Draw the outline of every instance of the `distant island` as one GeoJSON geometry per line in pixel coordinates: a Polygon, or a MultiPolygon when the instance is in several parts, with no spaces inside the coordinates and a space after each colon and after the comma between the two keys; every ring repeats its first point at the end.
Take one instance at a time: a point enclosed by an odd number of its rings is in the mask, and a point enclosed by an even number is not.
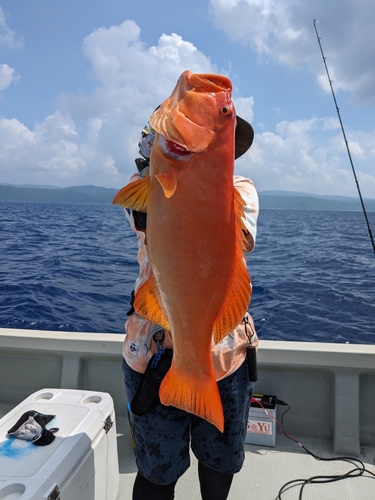
{"type": "Polygon", "coordinates": [[[29,202],[60,203],[93,203],[106,204],[111,203],[118,190],[115,189],[99,187],[90,185],[82,186],[77,186],[65,188],[60,188],[53,186],[34,186],[30,185],[24,186],[20,186],[0,184],[0,201],[29,202]]]}
{"type": "MultiPolygon", "coordinates": [[[[100,187],[88,185],[84,186],[76,186],[65,188],[60,188],[53,186],[40,186],[26,185],[20,186],[5,184],[0,184],[0,201],[15,202],[65,203],[78,203],[111,204],[114,197],[118,189],[100,187]]],[[[265,209],[313,210],[348,211],[361,211],[362,209],[359,198],[336,196],[327,196],[304,193],[285,191],[259,191],[260,208],[265,209]]],[[[367,211],[375,211],[375,199],[365,199],[364,203],[367,211]]]]}
{"type": "MultiPolygon", "coordinates": [[[[279,209],[302,210],[318,210],[341,211],[362,211],[362,206],[359,197],[349,197],[329,195],[318,195],[285,191],[262,191],[257,194],[259,194],[260,206],[265,209],[279,209]]],[[[366,211],[375,211],[375,199],[363,199],[366,211]]]]}

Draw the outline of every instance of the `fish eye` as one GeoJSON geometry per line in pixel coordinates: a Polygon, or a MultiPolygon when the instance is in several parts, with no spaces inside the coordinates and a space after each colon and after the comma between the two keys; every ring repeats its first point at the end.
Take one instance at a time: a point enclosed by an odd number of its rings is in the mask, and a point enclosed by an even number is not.
{"type": "Polygon", "coordinates": [[[221,113],[225,116],[231,115],[230,114],[231,112],[229,108],[225,106],[224,105],[221,109],[221,113]]]}

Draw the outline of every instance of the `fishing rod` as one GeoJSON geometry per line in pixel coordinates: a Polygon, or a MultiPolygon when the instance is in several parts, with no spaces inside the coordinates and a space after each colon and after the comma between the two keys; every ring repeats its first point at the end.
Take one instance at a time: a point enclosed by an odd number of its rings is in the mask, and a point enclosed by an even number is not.
{"type": "Polygon", "coordinates": [[[344,128],[339,109],[336,99],[332,83],[326,62],[326,58],[323,51],[321,43],[321,39],[318,34],[316,23],[320,21],[316,19],[313,20],[314,27],[319,45],[324,64],[329,82],[337,113],[339,120],[345,143],[351,166],[356,184],[359,196],[366,222],[369,236],[371,241],[374,252],[375,254],[375,244],[365,207],[360,189],[355,170],[350,151],[344,128]]]}

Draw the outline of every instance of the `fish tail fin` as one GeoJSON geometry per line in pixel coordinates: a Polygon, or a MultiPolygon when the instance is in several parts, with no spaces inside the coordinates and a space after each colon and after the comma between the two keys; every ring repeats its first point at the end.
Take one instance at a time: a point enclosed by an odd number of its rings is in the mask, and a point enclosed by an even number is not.
{"type": "Polygon", "coordinates": [[[164,378],[159,390],[159,395],[161,403],[166,406],[173,406],[206,420],[218,428],[220,432],[224,432],[224,414],[220,395],[215,377],[193,377],[191,373],[187,375],[181,371],[172,363],[171,367],[164,378]]]}

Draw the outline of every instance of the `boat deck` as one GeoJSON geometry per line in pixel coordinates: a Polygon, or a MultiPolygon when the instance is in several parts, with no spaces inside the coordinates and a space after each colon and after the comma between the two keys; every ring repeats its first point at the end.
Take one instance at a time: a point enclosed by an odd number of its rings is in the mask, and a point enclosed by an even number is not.
{"type": "MultiPolygon", "coordinates": [[[[346,473],[354,467],[346,462],[332,462],[318,461],[308,455],[299,445],[278,434],[276,447],[266,447],[251,445],[246,445],[246,457],[244,466],[240,473],[236,474],[231,489],[228,500],[276,500],[279,490],[286,482],[296,479],[303,479],[318,475],[337,475],[346,473]]],[[[367,477],[356,477],[333,483],[305,486],[302,500],[375,500],[375,477],[367,477]]],[[[127,418],[121,416],[117,421],[118,443],[120,478],[120,488],[117,500],[130,500],[132,488],[136,473],[136,467],[131,442],[127,418]]],[[[191,467],[177,482],[175,500],[201,500],[197,471],[197,461],[191,452],[191,467]]],[[[316,454],[326,457],[332,456],[324,450],[328,448],[324,443],[314,443],[307,439],[302,439],[303,445],[316,454]]],[[[366,468],[375,473],[375,450],[362,450],[363,455],[359,458],[365,463],[366,468]]],[[[295,486],[282,494],[281,500],[298,500],[300,488],[295,486]]]]}
{"type": "MultiPolygon", "coordinates": [[[[262,340],[262,347],[258,353],[258,378],[256,393],[273,394],[292,406],[285,419],[285,429],[301,440],[304,446],[319,456],[343,455],[360,458],[371,472],[375,473],[375,398],[375,346],[272,341],[262,340]]],[[[4,415],[31,394],[46,387],[46,380],[50,387],[111,393],[116,408],[120,478],[120,489],[117,500],[130,500],[136,469],[126,412],[126,401],[121,370],[121,354],[123,335],[0,329],[0,416],[4,415]]],[[[246,445],[246,459],[243,469],[234,479],[228,500],[277,500],[279,489],[288,481],[320,475],[336,475],[346,473],[354,467],[351,463],[317,461],[295,443],[278,432],[275,448],[246,445]]],[[[375,500],[375,478],[361,476],[326,484],[309,484],[303,491],[303,500],[375,500]]],[[[200,500],[196,460],[191,453],[191,466],[177,483],[175,500],[200,500]]],[[[282,493],[281,500],[299,500],[299,487],[293,487],[282,493]]]]}
{"type": "MultiPolygon", "coordinates": [[[[228,500],[276,500],[280,488],[289,481],[297,479],[305,479],[317,475],[321,476],[345,474],[354,467],[351,463],[341,461],[333,462],[317,461],[296,444],[279,433],[275,447],[267,447],[255,445],[246,445],[246,456],[244,466],[240,473],[236,474],[231,489],[228,500]]],[[[361,477],[353,477],[345,480],[327,484],[314,484],[306,486],[303,493],[303,500],[373,500],[375,493],[375,477],[366,474],[361,477]]],[[[129,426],[127,417],[121,416],[116,418],[120,479],[120,485],[117,500],[127,500],[131,498],[132,487],[137,471],[131,442],[129,426]]],[[[197,461],[191,452],[191,465],[187,472],[181,477],[176,486],[175,500],[201,500],[197,471],[197,461]]],[[[326,443],[313,442],[307,438],[300,441],[312,452],[320,456],[329,457],[334,456],[327,451],[329,447],[326,443]]],[[[360,459],[364,463],[366,468],[375,474],[375,449],[362,449],[360,459]]],[[[287,489],[281,496],[281,500],[299,500],[300,486],[287,489]]],[[[12,409],[11,405],[0,404],[0,418],[12,409]]]]}

